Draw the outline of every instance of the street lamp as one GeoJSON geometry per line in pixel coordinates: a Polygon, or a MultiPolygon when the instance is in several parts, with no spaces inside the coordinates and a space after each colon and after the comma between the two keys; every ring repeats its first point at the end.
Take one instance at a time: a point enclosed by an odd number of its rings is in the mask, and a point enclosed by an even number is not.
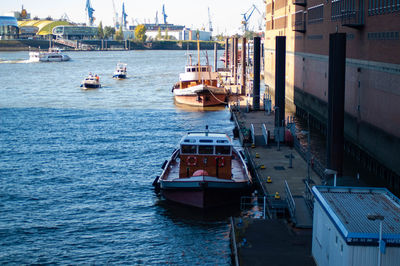
{"type": "Polygon", "coordinates": [[[324,173],[325,175],[329,175],[333,174],[334,176],[334,187],[336,187],[336,181],[337,175],[337,171],[330,169],[325,169],[324,173]]]}
{"type": "Polygon", "coordinates": [[[383,241],[382,240],[382,225],[384,218],[384,216],[379,214],[369,214],[368,213],[367,218],[372,221],[378,220],[380,221],[379,232],[379,237],[378,254],[378,266],[382,265],[381,264],[381,251],[382,253],[381,246],[383,241]]]}

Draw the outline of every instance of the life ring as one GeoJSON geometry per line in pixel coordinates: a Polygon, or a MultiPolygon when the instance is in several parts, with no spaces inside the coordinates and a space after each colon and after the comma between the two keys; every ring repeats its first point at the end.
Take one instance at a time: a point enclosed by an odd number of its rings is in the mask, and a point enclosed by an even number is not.
{"type": "Polygon", "coordinates": [[[189,166],[193,166],[197,165],[197,157],[193,156],[188,156],[186,160],[186,164],[189,166]]]}
{"type": "Polygon", "coordinates": [[[216,157],[216,162],[218,159],[218,166],[220,167],[224,167],[225,164],[224,157],[216,157]]]}

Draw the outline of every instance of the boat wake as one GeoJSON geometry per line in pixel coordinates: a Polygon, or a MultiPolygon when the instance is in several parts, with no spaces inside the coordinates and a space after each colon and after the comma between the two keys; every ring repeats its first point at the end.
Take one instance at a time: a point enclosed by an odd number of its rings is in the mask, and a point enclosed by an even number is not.
{"type": "Polygon", "coordinates": [[[31,63],[35,63],[35,62],[29,59],[25,60],[4,60],[0,59],[0,64],[18,64],[31,63]]]}

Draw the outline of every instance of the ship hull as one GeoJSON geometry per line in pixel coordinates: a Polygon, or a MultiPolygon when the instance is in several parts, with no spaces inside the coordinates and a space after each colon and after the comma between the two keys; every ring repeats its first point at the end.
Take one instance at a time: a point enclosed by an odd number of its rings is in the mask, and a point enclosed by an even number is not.
{"type": "Polygon", "coordinates": [[[164,198],[175,203],[186,205],[203,209],[219,207],[237,203],[239,203],[241,196],[249,195],[251,192],[251,183],[225,183],[219,184],[216,182],[194,182],[191,184],[184,184],[182,185],[177,182],[174,184],[170,184],[166,187],[162,184],[161,193],[164,198]]]}
{"type": "Polygon", "coordinates": [[[211,87],[200,85],[184,89],[174,89],[174,95],[176,103],[182,104],[199,107],[206,107],[211,106],[226,105],[226,98],[227,96],[225,88],[211,87]]]}

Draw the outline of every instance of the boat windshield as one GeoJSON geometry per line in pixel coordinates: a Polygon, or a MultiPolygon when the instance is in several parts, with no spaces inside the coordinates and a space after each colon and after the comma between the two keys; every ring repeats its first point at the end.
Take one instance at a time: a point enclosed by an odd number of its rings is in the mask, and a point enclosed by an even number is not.
{"type": "Polygon", "coordinates": [[[231,147],[229,146],[216,146],[216,154],[219,155],[230,155],[231,151],[231,147]]]}
{"type": "Polygon", "coordinates": [[[197,146],[195,145],[181,145],[181,148],[182,154],[196,154],[197,152],[197,146]]]}
{"type": "Polygon", "coordinates": [[[199,154],[212,154],[214,153],[214,149],[212,148],[215,146],[205,145],[200,145],[199,148],[199,154]]]}

